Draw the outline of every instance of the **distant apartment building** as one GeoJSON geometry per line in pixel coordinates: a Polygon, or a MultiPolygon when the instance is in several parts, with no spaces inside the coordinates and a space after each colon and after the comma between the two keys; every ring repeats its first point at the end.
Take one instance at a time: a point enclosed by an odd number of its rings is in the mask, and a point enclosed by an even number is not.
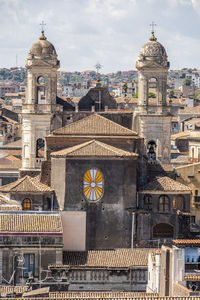
{"type": "Polygon", "coordinates": [[[83,83],[81,83],[77,85],[75,84],[68,84],[62,87],[62,96],[67,97],[82,97],[86,95],[89,90],[87,87],[87,83],[85,82],[83,83]]]}

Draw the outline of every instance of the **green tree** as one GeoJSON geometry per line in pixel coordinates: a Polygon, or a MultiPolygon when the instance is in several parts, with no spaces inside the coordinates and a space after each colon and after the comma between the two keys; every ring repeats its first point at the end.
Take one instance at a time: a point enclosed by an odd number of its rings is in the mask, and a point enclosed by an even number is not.
{"type": "Polygon", "coordinates": [[[135,93],[132,97],[134,98],[138,98],[138,93],[139,92],[135,93]]]}
{"type": "Polygon", "coordinates": [[[149,96],[148,94],[149,98],[156,98],[156,97],[155,93],[151,92],[149,92],[149,96]]]}

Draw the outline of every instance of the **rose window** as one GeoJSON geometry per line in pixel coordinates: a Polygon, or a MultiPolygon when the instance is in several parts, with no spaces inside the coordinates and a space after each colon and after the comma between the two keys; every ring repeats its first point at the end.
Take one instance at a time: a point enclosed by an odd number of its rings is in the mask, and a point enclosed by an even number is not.
{"type": "Polygon", "coordinates": [[[104,182],[102,173],[99,170],[95,169],[90,169],[84,174],[83,183],[83,193],[86,199],[93,201],[98,200],[102,197],[103,193],[103,184],[104,182]]]}

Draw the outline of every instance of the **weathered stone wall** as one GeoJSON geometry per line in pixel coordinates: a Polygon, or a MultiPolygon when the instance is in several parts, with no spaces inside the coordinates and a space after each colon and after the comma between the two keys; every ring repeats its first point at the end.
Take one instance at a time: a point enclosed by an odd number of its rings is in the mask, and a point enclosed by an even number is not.
{"type": "MultiPolygon", "coordinates": [[[[51,177],[55,180],[54,186],[58,198],[64,189],[65,191],[65,195],[64,210],[69,211],[86,211],[86,234],[87,238],[86,243],[86,249],[104,249],[123,248],[130,247],[131,237],[132,216],[130,210],[136,207],[136,176],[137,162],[134,160],[84,160],[68,159],[66,162],[66,174],[61,181],[53,172],[51,177]],[[94,203],[86,200],[83,195],[83,177],[86,171],[92,168],[97,168],[102,172],[104,180],[104,193],[102,199],[94,203]]],[[[63,196],[58,201],[62,206],[63,196]]],[[[51,171],[54,172],[54,167],[51,171]]]]}

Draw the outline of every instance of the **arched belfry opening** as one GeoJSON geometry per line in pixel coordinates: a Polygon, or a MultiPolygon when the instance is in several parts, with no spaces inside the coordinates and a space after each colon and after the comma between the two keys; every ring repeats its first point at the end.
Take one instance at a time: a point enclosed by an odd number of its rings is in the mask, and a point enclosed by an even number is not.
{"type": "Polygon", "coordinates": [[[39,158],[44,158],[44,151],[45,143],[44,139],[40,138],[36,141],[36,157],[39,158]]]}
{"type": "Polygon", "coordinates": [[[147,145],[147,151],[148,159],[151,160],[155,161],[156,159],[156,142],[154,140],[150,140],[147,145]]]}
{"type": "Polygon", "coordinates": [[[148,92],[148,103],[146,104],[151,105],[155,105],[157,104],[158,94],[158,80],[154,77],[152,77],[148,79],[148,89],[147,94],[148,92]]]}
{"type": "Polygon", "coordinates": [[[45,96],[46,92],[45,81],[45,77],[43,76],[39,76],[37,79],[37,103],[40,104],[45,104],[45,96]]]}

